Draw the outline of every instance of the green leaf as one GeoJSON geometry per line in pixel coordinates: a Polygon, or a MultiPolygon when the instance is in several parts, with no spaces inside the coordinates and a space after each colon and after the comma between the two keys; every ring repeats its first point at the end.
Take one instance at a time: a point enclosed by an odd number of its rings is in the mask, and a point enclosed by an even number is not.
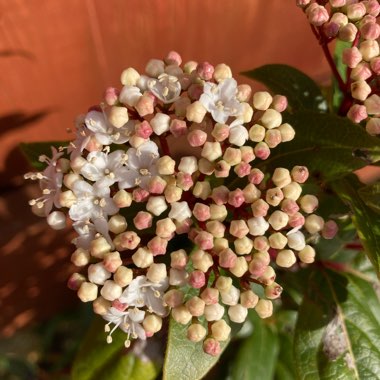
{"type": "Polygon", "coordinates": [[[297,378],[302,380],[331,379],[347,380],[354,379],[366,379],[371,380],[380,378],[380,303],[374,288],[374,284],[351,274],[340,274],[320,268],[318,272],[313,272],[300,309],[294,339],[294,355],[297,373],[297,378]]]}
{"type": "Polygon", "coordinates": [[[250,319],[253,324],[253,334],[248,338],[243,340],[238,351],[233,363],[231,378],[233,379],[246,380],[254,380],[258,379],[263,380],[272,380],[273,378],[279,348],[277,332],[271,328],[265,321],[259,318],[255,312],[250,312],[250,319]]]}
{"type": "Polygon", "coordinates": [[[358,193],[360,197],[366,205],[374,211],[378,213],[380,213],[380,182],[379,182],[363,187],[358,190],[358,193]]]}
{"type": "Polygon", "coordinates": [[[288,116],[287,121],[295,128],[296,136],[292,141],[281,144],[273,150],[270,157],[261,163],[256,164],[258,168],[265,167],[273,170],[277,167],[291,168],[295,165],[305,165],[312,171],[318,171],[324,179],[331,180],[344,175],[369,164],[380,160],[380,145],[378,139],[368,135],[362,127],[345,118],[330,114],[323,114],[307,110],[288,116]]]}
{"type": "Polygon", "coordinates": [[[347,202],[351,208],[353,214],[352,218],[360,239],[364,247],[366,253],[373,265],[378,276],[380,275],[380,215],[367,206],[359,195],[358,190],[362,185],[355,175],[350,175],[339,181],[332,184],[343,201],[347,202]]]}
{"type": "Polygon", "coordinates": [[[62,146],[68,146],[69,142],[65,141],[52,141],[50,142],[45,142],[25,143],[21,143],[19,146],[22,152],[32,167],[37,170],[43,170],[47,165],[39,161],[39,156],[44,155],[51,156],[51,147],[58,148],[62,146]]]}
{"type": "Polygon", "coordinates": [[[73,363],[71,376],[72,380],[137,380],[142,379],[147,380],[151,380],[155,379],[159,371],[155,363],[145,357],[141,358],[137,356],[131,349],[127,350],[124,346],[124,342],[126,338],[126,334],[118,328],[112,335],[113,340],[111,344],[107,344],[104,329],[105,322],[98,317],[91,326],[73,363]]]}
{"type": "MultiPolygon", "coordinates": [[[[194,343],[188,340],[186,336],[188,325],[183,325],[178,323],[172,318],[170,318],[168,339],[164,365],[163,372],[163,380],[195,380],[202,379],[212,367],[216,364],[220,357],[213,357],[203,352],[203,342],[194,343]]],[[[223,351],[226,347],[228,342],[222,342],[221,345],[223,351]]]]}
{"type": "Polygon", "coordinates": [[[285,95],[293,111],[305,109],[311,109],[323,112],[327,110],[327,104],[318,86],[310,77],[298,70],[290,66],[281,64],[269,64],[241,74],[265,84],[268,88],[277,94],[285,95]]]}

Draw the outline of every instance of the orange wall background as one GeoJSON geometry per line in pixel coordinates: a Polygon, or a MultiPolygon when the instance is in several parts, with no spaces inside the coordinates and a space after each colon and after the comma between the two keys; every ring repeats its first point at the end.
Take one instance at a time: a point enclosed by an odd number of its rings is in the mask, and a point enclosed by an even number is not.
{"type": "Polygon", "coordinates": [[[67,129],[72,127],[75,116],[86,111],[89,106],[98,103],[106,86],[120,86],[119,77],[122,70],[130,65],[142,72],[149,58],[162,58],[171,50],[177,50],[185,60],[209,61],[214,64],[223,62],[229,64],[236,73],[269,63],[285,63],[295,66],[318,80],[326,80],[329,76],[328,67],[301,10],[294,5],[294,0],[18,0],[0,0],[0,221],[1,225],[0,248],[0,330],[7,336],[34,320],[45,318],[77,301],[75,294],[66,289],[65,281],[73,270],[70,266],[70,233],[50,231],[44,221],[33,216],[26,202],[37,192],[34,185],[24,185],[21,175],[28,167],[16,147],[21,142],[60,140],[68,139],[67,129]]]}

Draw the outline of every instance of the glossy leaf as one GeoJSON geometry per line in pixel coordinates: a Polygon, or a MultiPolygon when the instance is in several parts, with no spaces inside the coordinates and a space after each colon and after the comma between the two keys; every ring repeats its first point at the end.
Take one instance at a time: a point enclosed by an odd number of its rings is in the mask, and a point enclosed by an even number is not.
{"type": "MultiPolygon", "coordinates": [[[[188,325],[183,325],[178,323],[172,318],[170,318],[168,339],[164,365],[163,372],[163,380],[174,380],[178,379],[185,380],[195,380],[202,379],[212,367],[216,364],[220,357],[213,357],[203,352],[203,342],[194,343],[188,340],[186,336],[188,325]]],[[[223,342],[221,344],[223,351],[226,347],[228,342],[223,342]]]]}
{"type": "Polygon", "coordinates": [[[325,379],[337,379],[341,380],[360,379],[377,379],[380,375],[380,304],[373,283],[351,274],[340,274],[320,268],[319,272],[314,272],[311,277],[299,313],[294,340],[294,355],[298,379],[306,380],[325,379]]]}
{"type": "Polygon", "coordinates": [[[377,213],[380,213],[380,183],[378,182],[373,184],[363,187],[358,190],[358,193],[360,197],[367,206],[377,213]]]}
{"type": "Polygon", "coordinates": [[[251,71],[241,73],[244,75],[260,82],[264,84],[276,94],[285,95],[293,111],[305,109],[311,109],[322,112],[327,111],[327,104],[318,86],[312,79],[302,72],[290,66],[281,64],[271,64],[269,65],[265,65],[251,71]]]}
{"type": "Polygon", "coordinates": [[[37,170],[43,170],[47,165],[39,161],[39,156],[44,155],[51,156],[51,147],[58,148],[62,146],[66,146],[70,143],[62,141],[53,141],[49,142],[42,142],[26,143],[22,143],[19,145],[22,152],[25,156],[32,167],[37,170]]]}
{"type": "Polygon", "coordinates": [[[257,164],[258,168],[265,167],[273,171],[276,167],[291,168],[295,165],[305,165],[312,171],[318,172],[324,179],[332,180],[372,163],[380,160],[380,145],[378,139],[368,135],[362,127],[344,118],[330,114],[322,114],[307,110],[288,116],[287,121],[295,128],[296,136],[292,141],[280,144],[277,148],[273,150],[270,157],[266,160],[257,164]]]}
{"type": "Polygon", "coordinates": [[[333,185],[336,191],[342,199],[350,205],[353,215],[353,221],[358,233],[360,239],[364,247],[366,253],[373,265],[379,277],[380,271],[380,215],[367,206],[359,195],[358,190],[362,185],[354,175],[350,175],[341,180],[334,183],[333,185]]]}
{"type": "Polygon", "coordinates": [[[263,380],[272,380],[273,378],[279,347],[277,332],[270,327],[265,321],[259,318],[255,312],[250,312],[250,319],[253,324],[253,331],[250,337],[242,341],[239,349],[233,363],[231,379],[254,380],[258,379],[263,380]]]}
{"type": "MultiPolygon", "coordinates": [[[[347,76],[347,66],[343,62],[343,49],[351,47],[352,44],[349,42],[345,42],[337,39],[335,44],[334,55],[334,59],[336,67],[343,81],[345,81],[347,76]]],[[[343,99],[343,93],[339,88],[338,83],[335,77],[333,77],[333,97],[332,102],[334,111],[338,111],[342,103],[343,99]]]]}

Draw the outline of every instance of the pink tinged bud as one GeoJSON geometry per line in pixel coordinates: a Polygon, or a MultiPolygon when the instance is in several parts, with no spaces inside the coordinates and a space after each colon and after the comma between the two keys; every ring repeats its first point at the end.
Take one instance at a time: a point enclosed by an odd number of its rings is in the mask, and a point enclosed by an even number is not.
{"type": "MultiPolygon", "coordinates": [[[[372,70],[376,75],[380,75],[380,57],[375,57],[377,58],[373,58],[370,63],[370,66],[372,70]]],[[[369,78],[364,78],[367,79],[369,78]]],[[[363,79],[362,77],[361,79],[363,79]]]]}
{"type": "Polygon", "coordinates": [[[363,42],[360,45],[359,49],[362,55],[364,60],[368,62],[372,59],[379,56],[380,52],[379,45],[377,41],[375,40],[367,40],[363,42]]]}
{"type": "Polygon", "coordinates": [[[205,275],[202,271],[198,270],[196,270],[191,273],[190,274],[189,279],[188,281],[190,286],[196,289],[200,289],[201,288],[205,285],[206,281],[205,275]]]}
{"type": "Polygon", "coordinates": [[[268,266],[265,270],[262,276],[260,276],[258,280],[260,281],[262,285],[267,286],[268,286],[274,282],[276,277],[276,274],[274,270],[271,266],[268,266]]]}
{"type": "Polygon", "coordinates": [[[182,234],[189,233],[190,229],[190,228],[193,223],[192,219],[188,218],[180,222],[177,220],[175,221],[176,227],[176,234],[182,234]]]}
{"type": "MultiPolygon", "coordinates": [[[[194,83],[190,85],[188,89],[188,93],[187,93],[190,99],[193,100],[198,101],[200,97],[203,93],[203,86],[199,84],[195,83],[194,83]]],[[[194,121],[196,120],[191,120],[194,121]]]]}
{"type": "Polygon", "coordinates": [[[344,64],[351,68],[355,68],[362,60],[363,59],[362,55],[357,47],[353,46],[355,47],[349,48],[347,48],[343,50],[342,59],[344,64]]]}
{"type": "Polygon", "coordinates": [[[113,200],[116,206],[120,208],[128,207],[130,206],[132,202],[132,198],[131,194],[124,190],[120,190],[113,196],[113,200]]]}
{"type": "Polygon", "coordinates": [[[282,95],[276,95],[273,97],[273,101],[271,107],[272,108],[277,111],[281,113],[281,112],[285,111],[288,106],[288,102],[286,97],[282,95]]]}
{"type": "Polygon", "coordinates": [[[237,257],[233,251],[230,249],[229,248],[222,250],[219,254],[219,263],[220,267],[225,268],[231,268],[235,265],[237,257]]]}
{"type": "Polygon", "coordinates": [[[365,23],[360,29],[361,34],[364,39],[369,40],[375,40],[379,38],[380,34],[380,25],[374,22],[367,22],[369,23],[365,23]]]}
{"type": "Polygon", "coordinates": [[[192,317],[192,316],[185,306],[183,305],[173,308],[171,314],[174,320],[178,323],[185,325],[189,323],[192,317]]]}
{"type": "Polygon", "coordinates": [[[327,38],[332,38],[336,37],[339,31],[340,27],[340,25],[330,20],[323,25],[323,31],[327,38]]]}
{"type": "Polygon", "coordinates": [[[209,206],[199,203],[197,203],[194,205],[193,214],[197,220],[202,221],[207,221],[209,218],[210,220],[210,210],[209,206]]]}
{"type": "Polygon", "coordinates": [[[345,4],[346,6],[346,0],[329,0],[331,6],[335,8],[339,8],[344,6],[345,4]]]}
{"type": "Polygon", "coordinates": [[[148,212],[143,211],[139,211],[136,215],[133,220],[135,226],[138,230],[142,230],[148,228],[152,226],[152,215],[148,212]]]}
{"type": "Polygon", "coordinates": [[[214,66],[207,62],[204,62],[197,65],[196,71],[200,78],[207,81],[211,79],[212,79],[214,71],[214,66]]]}
{"type": "Polygon", "coordinates": [[[230,226],[229,233],[233,236],[237,238],[242,238],[248,234],[249,230],[249,229],[245,221],[243,220],[232,220],[230,224],[230,226]]]}
{"type": "MultiPolygon", "coordinates": [[[[322,6],[316,6],[311,9],[311,10],[307,12],[307,16],[310,23],[315,26],[320,26],[322,25],[329,20],[329,15],[327,9],[322,6]]],[[[311,7],[307,8],[310,9],[311,7]]]]}
{"type": "Polygon", "coordinates": [[[211,134],[214,138],[216,141],[221,142],[225,140],[229,137],[230,129],[227,125],[216,123],[215,126],[212,131],[211,134]]]}
{"type": "Polygon", "coordinates": [[[279,230],[287,226],[289,220],[289,216],[285,213],[281,211],[277,210],[271,214],[271,215],[268,220],[269,224],[271,225],[274,230],[279,230]]]}
{"type": "Polygon", "coordinates": [[[269,156],[270,154],[270,150],[268,146],[265,142],[260,142],[255,146],[254,151],[256,157],[262,160],[266,160],[269,156]]]}
{"type": "Polygon", "coordinates": [[[265,272],[268,266],[270,259],[270,257],[268,253],[263,251],[264,252],[259,252],[255,253],[252,257],[252,260],[250,261],[248,269],[252,276],[256,278],[258,278],[262,276],[265,272]]]}
{"type": "Polygon", "coordinates": [[[130,284],[133,279],[133,273],[132,269],[128,268],[124,266],[120,266],[114,275],[114,281],[119,285],[122,287],[124,287],[130,284]]]}
{"type": "Polygon", "coordinates": [[[116,88],[112,87],[108,87],[105,92],[104,95],[104,99],[107,104],[107,105],[112,106],[118,101],[119,92],[116,88]]]}
{"type": "Polygon", "coordinates": [[[205,306],[205,310],[204,314],[207,321],[211,322],[212,321],[216,321],[222,319],[222,318],[224,314],[224,307],[218,303],[214,304],[207,305],[205,306]]]}
{"type": "MultiPolygon", "coordinates": [[[[116,300],[112,301],[111,306],[115,308],[120,311],[125,311],[127,309],[128,305],[119,301],[117,298],[116,300]]],[[[110,301],[106,301],[109,303],[110,303],[110,301]]],[[[102,298],[104,297],[100,297],[98,298],[102,298]]]]}
{"type": "Polygon", "coordinates": [[[299,211],[299,207],[297,203],[294,200],[290,199],[284,199],[281,203],[281,210],[290,216],[291,215],[293,215],[299,211]]]}
{"type": "Polygon", "coordinates": [[[253,169],[252,169],[248,177],[249,182],[255,185],[259,185],[262,181],[264,178],[264,173],[260,170],[255,168],[253,169]]]}
{"type": "MultiPolygon", "coordinates": [[[[266,201],[269,205],[274,206],[274,207],[279,205],[284,198],[284,197],[283,193],[279,187],[275,187],[277,188],[269,189],[267,190],[266,195],[266,201]]],[[[290,175],[289,178],[290,180],[290,175]]]]}
{"type": "Polygon", "coordinates": [[[376,17],[379,15],[380,11],[380,5],[378,1],[379,0],[370,0],[365,3],[365,4],[367,12],[370,15],[376,17]]]}
{"type": "Polygon", "coordinates": [[[165,304],[172,308],[175,308],[180,306],[183,304],[184,296],[183,292],[177,289],[172,289],[168,291],[167,291],[163,297],[165,304]]]}
{"type": "Polygon", "coordinates": [[[265,288],[265,297],[271,300],[276,299],[280,297],[283,290],[283,288],[277,283],[275,282],[265,288]]]}
{"type": "Polygon", "coordinates": [[[255,156],[253,148],[250,146],[243,146],[239,148],[241,152],[241,158],[244,163],[249,163],[255,159],[255,156]]]}
{"type": "Polygon", "coordinates": [[[192,316],[199,317],[203,315],[205,307],[205,301],[200,298],[196,296],[191,298],[186,302],[186,306],[188,310],[192,316]]]}
{"type": "Polygon", "coordinates": [[[228,314],[231,321],[237,323],[242,323],[246,320],[248,313],[248,312],[247,308],[246,308],[240,304],[238,304],[236,305],[230,306],[228,310],[228,314]]]}
{"type": "Polygon", "coordinates": [[[351,93],[353,98],[362,101],[366,100],[366,99],[371,92],[371,88],[366,81],[360,80],[351,84],[351,93]]]}
{"type": "Polygon", "coordinates": [[[83,282],[80,286],[77,292],[78,297],[79,297],[82,302],[87,302],[94,301],[97,297],[98,292],[98,288],[95,284],[88,282],[83,282]]]}
{"type": "Polygon", "coordinates": [[[236,98],[237,98],[239,102],[246,102],[250,99],[252,92],[251,86],[250,86],[246,84],[240,84],[242,85],[238,85],[237,90],[236,98]]]}
{"type": "Polygon", "coordinates": [[[322,233],[323,238],[328,239],[333,239],[336,235],[338,231],[339,228],[336,222],[332,220],[330,220],[325,223],[323,228],[322,233]]]}
{"type": "Polygon", "coordinates": [[[301,213],[297,212],[295,214],[291,215],[289,215],[289,226],[293,228],[301,227],[303,226],[305,222],[305,218],[301,213]]]}
{"type": "Polygon", "coordinates": [[[222,186],[217,187],[212,190],[212,194],[211,197],[215,204],[219,205],[226,204],[228,200],[229,189],[225,186],[222,185],[222,186]]]}
{"type": "Polygon", "coordinates": [[[242,306],[248,309],[253,308],[257,305],[259,298],[252,290],[249,290],[242,292],[240,296],[240,302],[242,306]]]}
{"type": "Polygon", "coordinates": [[[355,21],[357,21],[363,17],[366,13],[366,9],[364,3],[355,3],[357,4],[352,4],[347,6],[347,16],[350,20],[355,21]]]}
{"type": "Polygon", "coordinates": [[[307,231],[311,234],[314,234],[319,232],[322,231],[322,230],[324,226],[324,222],[323,218],[317,215],[313,214],[308,216],[307,217],[305,221],[305,227],[307,231]]]}
{"type": "Polygon", "coordinates": [[[281,136],[281,132],[277,129],[273,129],[266,131],[265,139],[264,140],[267,144],[269,148],[274,148],[281,143],[282,139],[281,136]]]}
{"type": "Polygon", "coordinates": [[[221,347],[219,341],[215,339],[211,338],[209,338],[205,340],[203,344],[203,348],[204,352],[210,355],[215,357],[220,355],[221,351],[221,347]]]}
{"type": "Polygon", "coordinates": [[[249,175],[251,170],[251,165],[245,162],[242,162],[235,166],[234,171],[238,176],[238,177],[242,178],[249,175]]]}
{"type": "Polygon", "coordinates": [[[259,199],[254,202],[253,202],[251,206],[252,212],[254,217],[258,218],[259,217],[263,217],[267,215],[269,209],[269,205],[263,199],[259,199]]]}
{"type": "Polygon", "coordinates": [[[368,134],[375,136],[380,134],[380,118],[371,118],[366,124],[366,130],[368,134]]]}
{"type": "Polygon", "coordinates": [[[147,244],[147,246],[154,256],[159,255],[163,255],[166,253],[168,241],[167,240],[157,236],[156,236],[150,240],[147,244]]]}
{"type": "Polygon", "coordinates": [[[213,236],[209,233],[205,231],[200,231],[194,239],[194,243],[201,249],[204,250],[208,250],[213,248],[213,236]]]}
{"type": "Polygon", "coordinates": [[[165,58],[164,61],[167,65],[171,65],[176,64],[174,65],[180,66],[182,62],[182,58],[181,58],[180,54],[175,51],[170,51],[165,58]]]}
{"type": "Polygon", "coordinates": [[[313,263],[315,259],[315,255],[316,255],[314,248],[309,245],[306,245],[304,249],[299,252],[298,251],[298,256],[301,261],[302,262],[308,264],[313,263]]]}
{"type": "Polygon", "coordinates": [[[265,236],[258,236],[260,237],[256,237],[253,242],[253,247],[258,251],[266,252],[270,248],[268,240],[265,236]]]}
{"type": "Polygon", "coordinates": [[[229,176],[231,165],[226,162],[227,161],[221,160],[220,161],[219,160],[215,166],[215,170],[214,173],[217,178],[226,178],[229,176]]]}
{"type": "Polygon", "coordinates": [[[255,310],[260,318],[264,319],[270,317],[273,313],[273,304],[270,300],[260,299],[257,304],[255,308],[255,310]]]}
{"type": "Polygon", "coordinates": [[[72,290],[77,290],[80,288],[81,284],[85,282],[86,278],[82,275],[78,273],[73,273],[68,280],[67,283],[68,288],[72,290]]]}
{"type": "Polygon", "coordinates": [[[288,268],[295,264],[296,262],[296,257],[293,251],[288,249],[286,250],[282,250],[278,252],[276,259],[276,264],[281,267],[288,268]]]}
{"type": "Polygon", "coordinates": [[[219,238],[225,237],[224,236],[225,230],[226,228],[224,224],[218,221],[210,221],[206,223],[206,227],[207,231],[211,233],[214,237],[219,238]]]}
{"type": "Polygon", "coordinates": [[[219,297],[219,290],[215,288],[206,288],[201,294],[200,296],[203,301],[204,301],[206,305],[213,305],[218,303],[219,297]]]}
{"type": "Polygon", "coordinates": [[[239,238],[234,240],[234,244],[235,252],[240,255],[243,255],[250,254],[253,248],[253,241],[247,237],[245,236],[241,238],[239,238]]]}
{"type": "Polygon", "coordinates": [[[173,136],[177,138],[178,137],[180,137],[186,134],[187,132],[187,126],[185,121],[176,119],[171,121],[169,129],[173,136]]]}
{"type": "Polygon", "coordinates": [[[104,255],[103,261],[103,265],[106,270],[112,273],[116,272],[117,269],[122,265],[122,261],[120,257],[120,253],[116,251],[112,252],[109,252],[104,255]]]}
{"type": "Polygon", "coordinates": [[[148,268],[152,263],[153,265],[153,255],[148,249],[144,248],[139,248],[132,256],[132,260],[135,265],[139,268],[148,268]]]}
{"type": "Polygon", "coordinates": [[[254,108],[258,110],[265,111],[268,109],[274,99],[272,97],[268,92],[264,91],[262,92],[258,92],[254,93],[253,98],[253,104],[254,108]]]}
{"type": "Polygon", "coordinates": [[[229,204],[236,208],[240,207],[245,201],[244,194],[242,190],[241,189],[237,189],[235,190],[230,192],[228,196],[228,204],[229,204]]]}
{"type": "Polygon", "coordinates": [[[135,108],[139,115],[142,117],[153,114],[154,112],[154,96],[150,93],[144,93],[138,100],[135,106],[135,108]]]}
{"type": "Polygon", "coordinates": [[[340,29],[339,34],[339,39],[346,42],[352,42],[354,41],[358,31],[357,27],[352,23],[348,23],[340,29]]]}
{"type": "Polygon", "coordinates": [[[171,267],[177,269],[184,269],[188,261],[188,258],[185,250],[181,249],[180,250],[174,251],[171,254],[171,267]]]}
{"type": "Polygon", "coordinates": [[[148,121],[145,120],[141,123],[136,125],[135,130],[136,135],[144,139],[148,139],[151,135],[153,132],[153,130],[150,125],[148,121]]]}
{"type": "Polygon", "coordinates": [[[147,201],[148,198],[150,194],[147,190],[140,188],[133,190],[132,197],[134,201],[138,203],[147,201]]]}
{"type": "Polygon", "coordinates": [[[370,115],[380,114],[380,98],[378,95],[374,94],[373,94],[364,101],[364,104],[367,110],[367,113],[370,115]]]}
{"type": "Polygon", "coordinates": [[[359,123],[364,120],[368,117],[366,109],[366,107],[362,105],[356,104],[354,104],[349,110],[347,114],[347,117],[352,121],[356,123],[359,123]]]}
{"type": "Polygon", "coordinates": [[[307,167],[303,166],[295,166],[291,171],[291,176],[293,180],[294,181],[298,183],[303,183],[308,179],[309,175],[309,173],[307,167]]]}
{"type": "Polygon", "coordinates": [[[122,287],[120,286],[115,282],[111,280],[106,280],[100,292],[103,297],[104,298],[109,301],[113,301],[121,296],[122,292],[122,287]]]}
{"type": "Polygon", "coordinates": [[[179,172],[177,175],[177,186],[184,191],[188,191],[193,185],[194,183],[191,174],[187,173],[179,172]]]}
{"type": "Polygon", "coordinates": [[[188,134],[187,139],[189,143],[192,147],[196,147],[203,146],[207,139],[207,133],[201,130],[197,129],[192,131],[188,134]]]}
{"type": "Polygon", "coordinates": [[[176,226],[173,221],[169,218],[164,218],[166,219],[159,220],[156,224],[156,235],[162,238],[171,240],[170,239],[172,238],[172,234],[176,231],[176,226]]]}
{"type": "Polygon", "coordinates": [[[317,209],[319,203],[317,197],[313,195],[306,195],[300,198],[300,204],[301,208],[304,212],[309,214],[313,212],[317,209]]]}

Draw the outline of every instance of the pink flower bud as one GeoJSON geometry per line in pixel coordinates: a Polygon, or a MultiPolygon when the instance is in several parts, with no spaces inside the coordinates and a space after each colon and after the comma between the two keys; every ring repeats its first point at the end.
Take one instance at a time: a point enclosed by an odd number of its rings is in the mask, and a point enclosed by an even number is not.
{"type": "Polygon", "coordinates": [[[242,178],[249,175],[251,170],[251,165],[245,162],[242,162],[235,166],[234,171],[238,176],[238,177],[242,178]]]}
{"type": "Polygon", "coordinates": [[[189,285],[194,288],[196,289],[200,289],[201,288],[205,285],[206,281],[205,275],[202,271],[198,270],[196,270],[191,273],[190,272],[189,281],[189,285]]]}
{"type": "Polygon", "coordinates": [[[252,169],[248,177],[249,182],[255,185],[259,185],[262,181],[264,177],[264,173],[260,170],[255,168],[253,169],[252,169]]]}
{"type": "Polygon", "coordinates": [[[147,246],[154,256],[159,255],[163,255],[166,253],[168,241],[167,240],[157,236],[154,236],[147,244],[147,246]]]}
{"type": "Polygon", "coordinates": [[[343,63],[347,65],[347,66],[351,68],[355,68],[362,60],[363,59],[362,55],[357,47],[353,47],[344,49],[343,51],[342,58],[343,63]]]}
{"type": "Polygon", "coordinates": [[[201,294],[200,296],[201,298],[205,303],[207,305],[217,304],[219,299],[219,290],[215,288],[206,288],[201,294]]]}
{"type": "Polygon", "coordinates": [[[225,268],[231,268],[235,265],[237,257],[231,249],[227,248],[228,249],[222,250],[219,254],[219,263],[220,267],[225,268]]]}
{"type": "Polygon", "coordinates": [[[265,142],[260,142],[255,146],[254,151],[256,157],[262,159],[260,160],[265,160],[269,157],[270,153],[270,150],[268,146],[265,142]]]}
{"type": "Polygon", "coordinates": [[[375,136],[380,134],[380,118],[371,118],[366,124],[366,130],[368,134],[375,136]]]}
{"type": "Polygon", "coordinates": [[[305,218],[301,213],[297,212],[295,214],[289,215],[289,226],[293,228],[300,227],[302,227],[303,226],[305,222],[305,218]]]}
{"type": "Polygon", "coordinates": [[[209,206],[206,205],[201,203],[197,203],[194,205],[193,214],[197,220],[202,221],[207,221],[210,217],[210,210],[209,206]]]}
{"type": "Polygon", "coordinates": [[[329,15],[327,10],[323,6],[319,6],[311,7],[310,5],[307,11],[307,16],[310,23],[315,26],[320,26],[322,25],[329,20],[329,15]],[[310,11],[308,10],[312,8],[310,11]]]}
{"type": "Polygon", "coordinates": [[[86,278],[82,275],[78,273],[73,273],[68,280],[67,283],[68,288],[72,290],[77,290],[80,288],[81,284],[85,282],[86,278]]]}
{"type": "Polygon", "coordinates": [[[370,115],[380,114],[380,98],[378,95],[374,94],[373,94],[364,101],[364,104],[367,110],[367,113],[370,115]]]}
{"type": "Polygon", "coordinates": [[[294,181],[298,183],[303,183],[308,179],[309,175],[309,173],[307,167],[303,166],[294,166],[292,170],[291,171],[291,176],[293,180],[294,181]]]}
{"type": "Polygon", "coordinates": [[[177,175],[177,186],[183,190],[184,191],[188,191],[193,185],[194,183],[191,174],[187,173],[179,172],[177,175]]]}
{"type": "Polygon", "coordinates": [[[139,230],[145,229],[151,227],[152,225],[152,216],[150,213],[143,211],[139,211],[133,220],[135,227],[139,230]]]}
{"type": "Polygon", "coordinates": [[[368,0],[365,4],[367,13],[372,16],[375,17],[376,17],[379,15],[380,11],[380,5],[378,1],[379,0],[368,0]]]}
{"type": "Polygon", "coordinates": [[[242,85],[238,85],[237,90],[236,98],[237,98],[239,102],[246,102],[250,99],[252,92],[251,86],[250,86],[246,84],[240,84],[242,85]]]}
{"type": "Polygon", "coordinates": [[[336,37],[339,31],[340,27],[341,26],[337,23],[332,21],[329,21],[325,23],[322,28],[324,33],[327,38],[332,38],[336,37]]]}
{"type": "Polygon", "coordinates": [[[352,121],[356,123],[360,123],[361,121],[366,119],[368,116],[365,106],[357,104],[354,104],[349,110],[347,114],[347,117],[352,121]]]}
{"type": "Polygon", "coordinates": [[[139,244],[141,240],[140,238],[135,232],[131,231],[127,231],[123,233],[116,236],[113,242],[114,242],[115,246],[118,251],[130,250],[134,250],[139,244]]]}
{"type": "Polygon", "coordinates": [[[167,291],[163,297],[164,302],[170,307],[173,308],[178,307],[183,304],[184,296],[183,292],[177,289],[172,289],[168,291],[167,291]]]}
{"type": "Polygon", "coordinates": [[[107,104],[107,105],[112,106],[118,101],[119,92],[116,88],[112,87],[108,87],[105,92],[104,95],[104,99],[107,104]]]}
{"type": "Polygon", "coordinates": [[[194,147],[203,146],[207,139],[207,133],[198,129],[192,131],[188,134],[187,139],[190,145],[194,147]]]}
{"type": "MultiPolygon", "coordinates": [[[[370,66],[372,70],[376,75],[380,75],[380,57],[375,57],[377,58],[373,58],[370,63],[370,66]]],[[[368,79],[367,77],[366,79],[368,79]]]]}
{"type": "Polygon", "coordinates": [[[103,261],[103,265],[106,270],[112,273],[116,272],[117,269],[122,265],[122,261],[120,257],[120,253],[116,251],[112,252],[109,252],[104,255],[103,261]]]}
{"type": "Polygon", "coordinates": [[[170,51],[165,58],[164,61],[167,65],[172,65],[174,64],[180,66],[182,62],[182,58],[181,58],[180,54],[175,51],[170,51]]]}
{"type": "Polygon", "coordinates": [[[156,235],[162,238],[171,240],[170,239],[172,238],[172,234],[174,233],[176,229],[176,225],[174,223],[171,218],[166,218],[158,221],[157,220],[156,227],[156,235]]]}
{"type": "Polygon", "coordinates": [[[205,307],[205,301],[200,298],[196,296],[194,296],[187,301],[186,304],[187,309],[188,309],[192,316],[199,317],[203,315],[205,307]]]}
{"type": "Polygon", "coordinates": [[[330,220],[325,223],[323,228],[322,233],[323,238],[328,239],[333,239],[337,233],[339,228],[336,222],[332,220],[330,220]]]}
{"type": "Polygon", "coordinates": [[[297,203],[294,200],[290,199],[284,199],[281,203],[281,210],[289,215],[293,215],[299,211],[299,207],[297,203]]]}
{"type": "Polygon", "coordinates": [[[258,251],[260,251],[265,252],[269,250],[270,246],[268,240],[265,236],[259,236],[255,238],[253,242],[253,247],[258,251]]]}
{"type": "Polygon", "coordinates": [[[143,117],[147,115],[150,115],[154,113],[154,105],[155,99],[153,94],[146,92],[139,98],[135,106],[135,108],[140,116],[143,117]]]}
{"type": "Polygon", "coordinates": [[[346,0],[329,0],[331,6],[335,8],[339,8],[345,6],[346,4],[346,0]]]}
{"type": "Polygon", "coordinates": [[[361,34],[364,39],[371,40],[375,40],[379,38],[380,34],[380,25],[374,22],[367,22],[369,23],[365,23],[360,29],[361,34]]]}
{"type": "Polygon", "coordinates": [[[213,247],[213,236],[209,233],[205,231],[200,231],[194,239],[194,242],[200,249],[205,250],[212,249],[213,247]]]}
{"type": "Polygon", "coordinates": [[[352,42],[354,41],[358,31],[357,27],[352,23],[348,23],[341,28],[338,35],[340,40],[347,42],[352,42]]]}
{"type": "Polygon", "coordinates": [[[227,125],[216,123],[215,126],[212,131],[211,134],[214,138],[216,141],[221,142],[225,140],[229,137],[230,131],[229,127],[227,125]]]}
{"type": "Polygon", "coordinates": [[[148,198],[150,194],[147,190],[140,188],[136,189],[134,189],[132,195],[133,200],[138,203],[143,202],[145,202],[148,198]]]}
{"type": "Polygon", "coordinates": [[[173,136],[177,138],[186,134],[187,132],[187,127],[186,122],[182,120],[175,119],[171,121],[169,129],[173,136]]]}
{"type": "Polygon", "coordinates": [[[197,65],[196,71],[200,78],[207,81],[212,79],[214,71],[214,66],[207,62],[204,62],[197,65]]]}
{"type": "Polygon", "coordinates": [[[254,217],[258,218],[259,217],[263,217],[267,215],[269,209],[269,205],[263,199],[259,199],[254,202],[253,202],[251,206],[252,212],[254,217]]]}
{"type": "Polygon", "coordinates": [[[249,308],[253,308],[257,305],[259,298],[252,290],[248,290],[243,292],[242,292],[240,296],[240,302],[242,306],[248,309],[249,308]]]}
{"type": "Polygon", "coordinates": [[[220,344],[218,340],[211,338],[209,338],[205,340],[203,344],[203,348],[204,352],[212,356],[216,356],[220,355],[221,351],[221,349],[220,344]]]}
{"type": "Polygon", "coordinates": [[[222,185],[222,186],[217,187],[212,190],[212,194],[211,197],[215,204],[217,205],[221,205],[226,204],[228,200],[229,190],[227,187],[222,185]]]}
{"type": "Polygon", "coordinates": [[[135,128],[135,132],[137,136],[142,138],[144,139],[148,139],[151,135],[153,132],[153,130],[150,125],[148,121],[145,120],[141,123],[136,125],[135,128]]]}
{"type": "Polygon", "coordinates": [[[235,190],[230,192],[228,195],[228,204],[229,204],[236,208],[240,207],[245,201],[244,194],[242,190],[238,188],[238,189],[235,190]]]}
{"type": "Polygon", "coordinates": [[[269,254],[266,252],[257,252],[252,256],[252,260],[250,261],[248,269],[252,276],[256,278],[261,277],[264,273],[269,264],[270,260],[269,254]]]}

